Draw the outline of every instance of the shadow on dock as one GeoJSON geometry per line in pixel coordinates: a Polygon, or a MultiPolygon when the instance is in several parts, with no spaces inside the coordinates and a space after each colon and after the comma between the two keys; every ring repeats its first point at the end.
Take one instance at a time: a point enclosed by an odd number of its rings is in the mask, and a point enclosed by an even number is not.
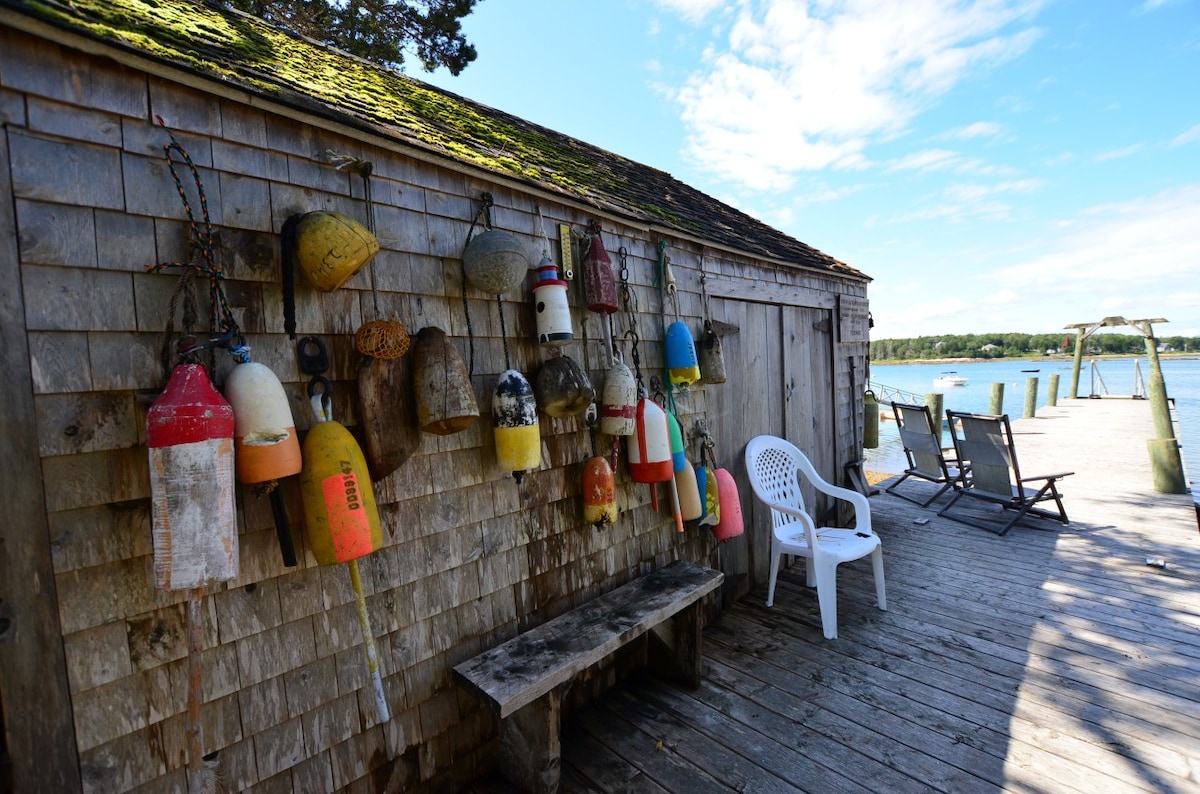
{"type": "Polygon", "coordinates": [[[1142,475],[1146,433],[1134,401],[1072,401],[1014,426],[1024,470],[1068,468],[1078,473],[1062,485],[1071,525],[1032,519],[1003,537],[935,515],[947,495],[926,510],[884,493],[871,498],[874,523],[884,542],[890,610],[875,609],[869,566],[861,561],[840,566],[838,641],[823,640],[815,592],[805,587],[802,565],[781,573],[775,608],[765,608],[763,588],[736,603],[705,631],[705,676],[696,692],[637,676],[568,721],[564,736],[563,791],[1062,792],[1126,791],[1200,792],[1200,550],[1191,497],[1155,495],[1142,475]]]}

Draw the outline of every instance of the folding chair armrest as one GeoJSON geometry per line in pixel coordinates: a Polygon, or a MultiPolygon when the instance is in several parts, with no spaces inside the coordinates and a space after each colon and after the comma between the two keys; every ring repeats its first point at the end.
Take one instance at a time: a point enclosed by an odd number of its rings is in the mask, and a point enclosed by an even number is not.
{"type": "Polygon", "coordinates": [[[1052,480],[1057,481],[1074,474],[1074,472],[1055,472],[1057,473],[1020,477],[1019,482],[1023,483],[1033,481],[1052,480]]]}

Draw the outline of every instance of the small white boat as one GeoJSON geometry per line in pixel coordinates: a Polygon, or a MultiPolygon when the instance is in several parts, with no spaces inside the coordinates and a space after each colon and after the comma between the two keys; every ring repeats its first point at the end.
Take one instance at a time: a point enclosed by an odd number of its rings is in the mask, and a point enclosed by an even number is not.
{"type": "Polygon", "coordinates": [[[933,380],[933,384],[935,388],[946,388],[961,387],[966,385],[968,381],[966,377],[958,375],[955,371],[942,372],[943,373],[933,380]]]}

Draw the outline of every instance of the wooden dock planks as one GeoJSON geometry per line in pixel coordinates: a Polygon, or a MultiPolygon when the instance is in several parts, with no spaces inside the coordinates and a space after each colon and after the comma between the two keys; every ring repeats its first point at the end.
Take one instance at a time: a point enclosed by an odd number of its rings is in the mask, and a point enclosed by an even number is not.
{"type": "Polygon", "coordinates": [[[818,606],[799,565],[781,573],[775,608],[763,607],[763,587],[736,603],[705,634],[705,677],[695,693],[648,679],[635,681],[568,721],[564,736],[565,790],[618,791],[634,780],[675,792],[693,791],[701,779],[742,791],[802,791],[1081,792],[1200,792],[1200,541],[1191,497],[1152,493],[1145,441],[1154,435],[1148,404],[1141,400],[1068,400],[1013,424],[1022,468],[1032,473],[1069,468],[1078,473],[1062,485],[1071,525],[1031,519],[1001,537],[935,515],[944,497],[927,510],[886,494],[871,498],[874,523],[884,542],[890,610],[874,609],[870,567],[860,562],[843,565],[839,577],[839,641],[822,639],[818,606]],[[602,776],[596,771],[597,746],[607,748],[602,776]],[[1146,557],[1161,557],[1167,568],[1147,566],[1146,557]]]}

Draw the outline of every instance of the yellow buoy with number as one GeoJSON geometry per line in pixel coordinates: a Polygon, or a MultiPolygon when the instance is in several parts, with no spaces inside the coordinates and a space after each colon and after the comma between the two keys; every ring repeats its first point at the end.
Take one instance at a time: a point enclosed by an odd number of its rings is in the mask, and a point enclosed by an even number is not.
{"type": "Polygon", "coordinates": [[[319,565],[330,565],[350,561],[379,549],[383,544],[381,524],[367,464],[361,449],[349,431],[338,422],[332,420],[317,423],[308,431],[303,444],[303,467],[300,480],[309,544],[319,565]]]}
{"type": "Polygon", "coordinates": [[[499,375],[493,395],[493,417],[497,463],[503,469],[513,472],[518,481],[522,472],[539,468],[541,460],[541,444],[536,401],[532,387],[527,379],[517,370],[509,369],[499,375]]]}

